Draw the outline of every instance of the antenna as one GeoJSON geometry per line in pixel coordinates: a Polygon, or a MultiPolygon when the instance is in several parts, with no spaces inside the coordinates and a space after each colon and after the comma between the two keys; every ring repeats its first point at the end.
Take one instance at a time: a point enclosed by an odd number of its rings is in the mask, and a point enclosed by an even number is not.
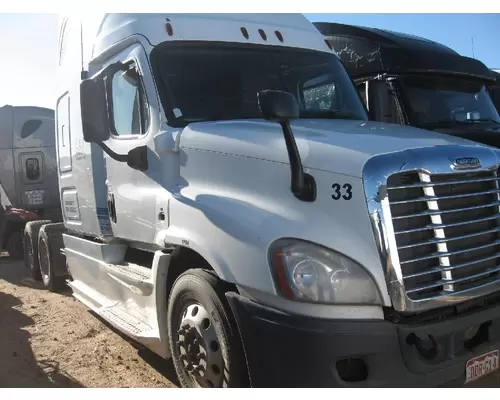
{"type": "Polygon", "coordinates": [[[473,36],[471,36],[472,52],[472,58],[475,58],[474,49],[474,40],[473,36]]]}
{"type": "Polygon", "coordinates": [[[87,71],[85,71],[84,66],[84,57],[83,38],[83,22],[81,16],[80,19],[80,36],[81,56],[81,80],[87,79],[88,75],[87,71]]]}

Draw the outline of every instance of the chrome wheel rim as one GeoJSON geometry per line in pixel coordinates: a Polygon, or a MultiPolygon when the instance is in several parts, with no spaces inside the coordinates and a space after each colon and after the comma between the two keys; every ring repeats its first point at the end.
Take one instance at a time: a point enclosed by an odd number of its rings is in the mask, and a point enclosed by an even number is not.
{"type": "Polygon", "coordinates": [[[40,248],[39,257],[39,262],[42,275],[44,280],[48,282],[49,276],[49,265],[48,250],[45,242],[43,240],[40,244],[40,248]]]}
{"type": "Polygon", "coordinates": [[[209,314],[203,306],[198,303],[194,303],[185,307],[182,312],[179,327],[177,331],[177,340],[176,345],[182,367],[194,382],[201,387],[222,387],[224,372],[224,363],[220,347],[220,342],[209,314]]]}

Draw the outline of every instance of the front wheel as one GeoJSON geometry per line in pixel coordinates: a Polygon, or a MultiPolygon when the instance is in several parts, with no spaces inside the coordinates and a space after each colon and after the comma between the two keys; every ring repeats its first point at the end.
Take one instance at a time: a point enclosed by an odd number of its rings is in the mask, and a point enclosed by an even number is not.
{"type": "Polygon", "coordinates": [[[230,387],[248,387],[248,377],[243,349],[237,327],[226,299],[225,294],[228,289],[224,283],[214,274],[209,271],[194,268],[183,273],[175,282],[170,295],[168,305],[168,332],[173,361],[181,386],[190,388],[197,387],[215,388],[230,387]]]}

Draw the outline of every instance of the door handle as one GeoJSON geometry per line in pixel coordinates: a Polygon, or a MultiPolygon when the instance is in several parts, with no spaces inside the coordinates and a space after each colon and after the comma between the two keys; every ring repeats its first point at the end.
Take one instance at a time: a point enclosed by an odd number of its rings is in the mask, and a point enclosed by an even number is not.
{"type": "Polygon", "coordinates": [[[108,209],[108,213],[110,217],[111,220],[116,223],[117,221],[116,211],[114,195],[113,193],[108,193],[108,199],[107,203],[108,209]]]}

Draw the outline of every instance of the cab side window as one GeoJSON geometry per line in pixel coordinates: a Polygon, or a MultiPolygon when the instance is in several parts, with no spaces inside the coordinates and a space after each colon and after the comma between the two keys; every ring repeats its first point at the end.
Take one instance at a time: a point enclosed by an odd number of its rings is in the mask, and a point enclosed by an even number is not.
{"type": "Polygon", "coordinates": [[[305,109],[314,109],[327,111],[331,111],[339,109],[339,100],[336,95],[336,90],[335,83],[328,75],[306,81],[303,85],[302,90],[303,101],[305,109]]]}
{"type": "Polygon", "coordinates": [[[27,120],[23,125],[21,129],[21,138],[24,139],[31,135],[39,129],[42,124],[42,120],[27,120]]]}
{"type": "Polygon", "coordinates": [[[143,83],[138,73],[126,73],[119,71],[112,77],[112,87],[111,91],[112,97],[112,116],[111,121],[114,126],[113,133],[118,136],[137,135],[144,135],[148,130],[150,121],[149,116],[149,108],[143,83]]]}

